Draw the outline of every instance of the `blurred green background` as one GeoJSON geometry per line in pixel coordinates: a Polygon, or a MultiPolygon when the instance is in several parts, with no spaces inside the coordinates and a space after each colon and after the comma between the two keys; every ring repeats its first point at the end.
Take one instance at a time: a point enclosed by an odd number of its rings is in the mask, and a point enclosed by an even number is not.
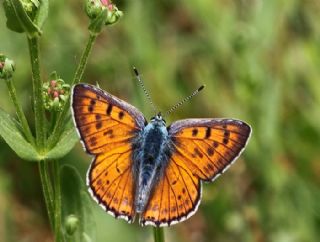
{"type": "MultiPolygon", "coordinates": [[[[102,88],[135,105],[150,119],[151,109],[133,75],[131,68],[134,64],[139,70],[157,106],[164,111],[202,84],[206,84],[206,90],[171,115],[168,121],[191,117],[232,117],[244,120],[252,125],[253,134],[246,150],[237,162],[220,178],[213,184],[204,184],[203,198],[198,212],[187,221],[165,230],[167,241],[227,242],[231,241],[278,242],[306,242],[319,241],[320,233],[320,21],[320,0],[215,0],[184,1],[180,0],[142,1],[119,0],[114,2],[125,15],[118,24],[108,28],[99,36],[82,81],[94,84],[98,81],[102,88]]],[[[4,141],[0,138],[0,241],[52,241],[38,175],[37,164],[20,160],[10,149],[4,141]]],[[[83,10],[83,1],[67,0],[50,1],[50,12],[41,41],[42,73],[45,78],[54,70],[68,83],[72,78],[75,68],[88,37],[88,20],[83,10]]],[[[31,78],[26,36],[6,30],[4,12],[0,8],[0,51],[16,61],[15,83],[20,100],[28,114],[32,114],[31,105],[31,78]]],[[[93,202],[97,235],[96,241],[152,241],[152,231],[150,227],[143,228],[115,219],[108,215],[93,202]]],[[[78,144],[60,163],[75,165],[84,179],[91,159],[78,144]]],[[[14,116],[14,110],[3,81],[0,85],[0,106],[14,116]]]]}

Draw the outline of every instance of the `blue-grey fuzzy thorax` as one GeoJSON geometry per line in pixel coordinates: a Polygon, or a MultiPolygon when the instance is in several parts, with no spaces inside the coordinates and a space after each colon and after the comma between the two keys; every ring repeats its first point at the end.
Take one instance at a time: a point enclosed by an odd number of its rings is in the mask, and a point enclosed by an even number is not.
{"type": "Polygon", "coordinates": [[[133,148],[134,175],[135,183],[135,209],[137,213],[142,213],[144,210],[152,194],[154,188],[162,176],[171,154],[171,145],[167,130],[164,121],[161,119],[152,120],[138,136],[134,141],[133,148]]]}

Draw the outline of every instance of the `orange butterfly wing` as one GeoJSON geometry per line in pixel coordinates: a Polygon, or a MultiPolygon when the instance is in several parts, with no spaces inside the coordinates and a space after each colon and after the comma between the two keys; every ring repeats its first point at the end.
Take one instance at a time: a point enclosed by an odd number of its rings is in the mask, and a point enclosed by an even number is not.
{"type": "Polygon", "coordinates": [[[135,214],[134,207],[134,182],[132,174],[132,152],[131,141],[136,135],[140,131],[145,127],[145,120],[142,114],[135,108],[129,104],[93,86],[85,84],[79,84],[74,86],[72,94],[72,108],[74,121],[82,141],[84,147],[87,152],[95,156],[87,175],[87,183],[91,194],[96,201],[109,213],[116,217],[123,218],[132,223],[135,214]]]}
{"type": "Polygon", "coordinates": [[[227,169],[239,156],[244,149],[250,136],[251,132],[250,126],[243,122],[238,120],[224,119],[188,119],[175,122],[168,128],[174,149],[164,175],[154,191],[147,208],[143,214],[141,220],[141,224],[150,224],[156,226],[163,226],[173,224],[184,220],[194,214],[200,202],[201,192],[201,180],[206,181],[212,181],[227,169]],[[162,206],[157,209],[157,204],[162,206]]]}
{"type": "Polygon", "coordinates": [[[196,210],[200,202],[201,188],[200,181],[191,171],[182,160],[176,157],[172,156],[169,162],[164,175],[157,185],[145,211],[141,216],[140,224],[144,225],[163,226],[168,226],[184,220],[191,216],[196,210]]]}

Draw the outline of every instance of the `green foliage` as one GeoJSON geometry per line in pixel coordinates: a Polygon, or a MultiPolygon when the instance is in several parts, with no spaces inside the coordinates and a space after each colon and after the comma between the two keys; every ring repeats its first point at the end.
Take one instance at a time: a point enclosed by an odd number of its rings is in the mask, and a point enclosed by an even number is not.
{"type": "Polygon", "coordinates": [[[32,145],[28,142],[26,140],[20,130],[17,126],[17,122],[12,119],[9,115],[0,108],[0,135],[12,149],[16,152],[19,157],[25,160],[32,161],[36,161],[41,160],[41,157],[32,145]]]}
{"type": "Polygon", "coordinates": [[[53,159],[59,159],[63,157],[71,151],[71,150],[79,140],[79,138],[73,125],[70,121],[67,129],[66,127],[65,130],[62,134],[59,141],[57,143],[51,150],[46,153],[45,157],[50,160],[53,159]]]}
{"type": "Polygon", "coordinates": [[[57,144],[50,150],[44,153],[40,153],[26,140],[21,131],[21,128],[18,128],[18,123],[14,120],[5,112],[0,108],[0,135],[17,155],[21,158],[28,161],[36,161],[57,159],[61,158],[68,154],[75,144],[79,139],[77,134],[73,125],[70,121],[67,129],[66,127],[57,144]]]}
{"type": "Polygon", "coordinates": [[[70,241],[85,242],[89,240],[91,241],[95,241],[94,232],[94,221],[93,223],[91,204],[83,181],[77,171],[73,167],[65,165],[61,167],[61,184],[63,184],[61,192],[62,196],[62,214],[63,228],[65,239],[65,241],[70,241]]]}
{"type": "Polygon", "coordinates": [[[30,3],[25,3],[28,1],[12,0],[6,0],[3,2],[7,20],[7,27],[13,31],[20,33],[25,32],[30,36],[41,35],[41,28],[48,14],[48,0],[41,1],[41,3],[37,2],[37,3],[30,1],[30,3]]]}

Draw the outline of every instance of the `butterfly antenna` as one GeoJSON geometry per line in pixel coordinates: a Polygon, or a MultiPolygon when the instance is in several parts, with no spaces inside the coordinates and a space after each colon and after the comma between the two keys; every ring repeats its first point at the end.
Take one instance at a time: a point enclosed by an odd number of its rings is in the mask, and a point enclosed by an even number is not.
{"type": "Polygon", "coordinates": [[[176,109],[183,104],[188,101],[193,97],[199,93],[200,91],[204,89],[205,85],[203,85],[201,86],[190,95],[185,98],[172,107],[166,112],[165,113],[163,116],[164,117],[168,116],[170,114],[176,109]]]}
{"type": "Polygon", "coordinates": [[[137,67],[133,67],[134,72],[137,79],[142,88],[144,93],[153,109],[154,113],[157,113],[157,110],[148,92],[145,87],[140,75],[137,69],[135,68],[137,67]]]}

